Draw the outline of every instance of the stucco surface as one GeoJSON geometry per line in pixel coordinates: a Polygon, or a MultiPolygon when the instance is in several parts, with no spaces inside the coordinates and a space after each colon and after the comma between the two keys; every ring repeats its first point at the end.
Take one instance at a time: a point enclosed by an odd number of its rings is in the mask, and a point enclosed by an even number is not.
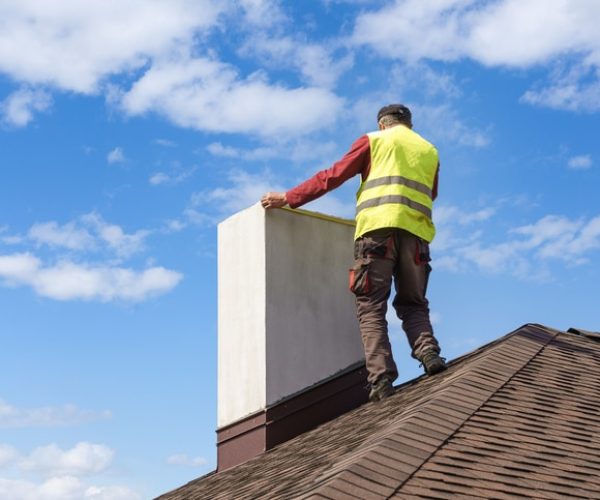
{"type": "Polygon", "coordinates": [[[353,296],[348,289],[348,271],[353,261],[354,226],[310,216],[299,212],[277,210],[266,213],[266,312],[267,340],[266,345],[267,405],[312,385],[359,361],[363,356],[353,296]]]}
{"type": "Polygon", "coordinates": [[[218,226],[218,427],[225,426],[266,406],[266,380],[265,341],[266,320],[265,242],[265,214],[261,207],[253,206],[232,216],[218,226]]]}
{"type": "Polygon", "coordinates": [[[352,295],[348,289],[348,271],[353,259],[352,254],[354,227],[350,224],[317,216],[306,211],[274,210],[266,211],[258,204],[236,214],[220,224],[218,230],[219,260],[218,425],[223,427],[315,384],[360,361],[363,354],[352,295]]]}

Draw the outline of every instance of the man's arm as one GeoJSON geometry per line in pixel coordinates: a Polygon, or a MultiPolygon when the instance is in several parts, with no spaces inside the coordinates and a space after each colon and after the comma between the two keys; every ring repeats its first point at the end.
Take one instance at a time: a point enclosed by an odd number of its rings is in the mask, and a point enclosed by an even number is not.
{"type": "Polygon", "coordinates": [[[291,208],[296,208],[309,202],[336,188],[349,179],[360,173],[364,179],[368,174],[370,166],[370,152],[368,136],[364,135],[356,141],[342,159],[335,163],[328,169],[322,170],[306,181],[285,193],[277,192],[266,193],[261,199],[261,203],[264,208],[279,208],[289,204],[291,208]]]}

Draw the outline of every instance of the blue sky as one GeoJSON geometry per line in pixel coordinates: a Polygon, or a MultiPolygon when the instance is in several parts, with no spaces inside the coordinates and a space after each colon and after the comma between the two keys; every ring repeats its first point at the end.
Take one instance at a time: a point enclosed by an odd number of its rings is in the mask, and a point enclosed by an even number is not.
{"type": "MultiPolygon", "coordinates": [[[[358,136],[374,129],[377,109],[394,101],[410,105],[416,130],[437,145],[441,160],[440,195],[434,208],[438,234],[432,246],[434,272],[428,287],[434,324],[446,357],[453,358],[531,321],[562,328],[600,329],[597,300],[600,277],[599,129],[600,93],[600,3],[594,0],[528,1],[419,0],[278,2],[273,0],[55,1],[0,1],[0,341],[0,497],[21,500],[74,499],[113,500],[150,498],[214,469],[216,454],[216,223],[257,201],[264,191],[288,189],[341,156],[358,136]]],[[[357,179],[306,208],[351,218],[357,179]]],[[[419,374],[396,320],[390,329],[402,382],[419,374]]]]}

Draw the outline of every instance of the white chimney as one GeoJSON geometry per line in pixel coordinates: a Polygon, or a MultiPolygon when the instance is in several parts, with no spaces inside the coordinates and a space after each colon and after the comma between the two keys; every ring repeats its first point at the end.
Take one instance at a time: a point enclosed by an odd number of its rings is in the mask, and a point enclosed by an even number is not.
{"type": "Polygon", "coordinates": [[[302,210],[265,210],[258,204],[231,216],[218,227],[218,455],[218,470],[233,466],[366,401],[364,359],[355,311],[354,298],[348,289],[348,271],[353,261],[354,222],[302,210]]]}

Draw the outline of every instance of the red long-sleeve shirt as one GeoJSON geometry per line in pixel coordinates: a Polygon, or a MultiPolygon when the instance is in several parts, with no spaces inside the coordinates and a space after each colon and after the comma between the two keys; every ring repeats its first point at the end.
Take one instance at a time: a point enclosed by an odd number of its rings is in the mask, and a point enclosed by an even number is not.
{"type": "MultiPolygon", "coordinates": [[[[338,161],[333,164],[330,168],[320,171],[309,179],[286,192],[287,202],[291,208],[297,208],[309,202],[338,187],[346,181],[356,175],[360,174],[363,181],[367,178],[370,170],[371,161],[370,146],[368,135],[363,135],[353,143],[349,151],[338,161]]],[[[433,190],[433,199],[437,198],[439,165],[435,176],[433,190]]]]}

